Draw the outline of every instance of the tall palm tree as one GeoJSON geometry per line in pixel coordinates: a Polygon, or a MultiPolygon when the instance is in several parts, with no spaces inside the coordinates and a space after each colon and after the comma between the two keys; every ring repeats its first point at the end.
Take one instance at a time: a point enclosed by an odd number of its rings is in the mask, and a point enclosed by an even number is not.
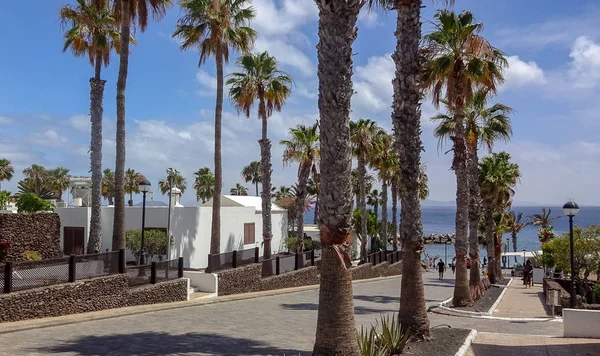
{"type": "Polygon", "coordinates": [[[367,206],[372,206],[374,214],[378,217],[379,211],[379,207],[381,203],[381,193],[379,190],[375,189],[371,189],[367,195],[366,196],[366,202],[367,206]]]}
{"type": "Polygon", "coordinates": [[[288,197],[292,197],[293,195],[291,191],[291,187],[283,186],[281,186],[280,185],[279,190],[275,190],[272,194],[272,195],[276,200],[288,197]]]}
{"type": "Polygon", "coordinates": [[[271,143],[267,135],[268,129],[267,120],[272,114],[274,110],[280,111],[285,102],[291,93],[292,78],[278,69],[278,64],[275,58],[265,52],[257,54],[247,54],[240,57],[236,64],[240,72],[232,73],[226,82],[230,87],[230,96],[238,112],[243,112],[249,119],[251,107],[258,101],[258,117],[262,123],[262,135],[259,141],[261,153],[262,181],[262,212],[263,226],[264,258],[268,260],[271,256],[272,225],[271,220],[271,199],[270,195],[271,185],[271,143]]]}
{"type": "Polygon", "coordinates": [[[494,218],[494,213],[502,213],[509,204],[511,198],[514,194],[514,186],[518,183],[520,176],[519,168],[517,164],[511,162],[509,153],[504,152],[499,152],[483,158],[479,164],[479,182],[483,201],[485,228],[489,268],[488,269],[488,276],[491,283],[496,283],[496,280],[502,276],[498,274],[499,262],[499,257],[496,250],[501,242],[497,240],[502,236],[495,234],[496,229],[496,224],[494,218]]]}
{"type": "Polygon", "coordinates": [[[115,173],[110,169],[108,168],[103,171],[102,186],[102,196],[108,201],[108,205],[114,205],[115,187],[115,173]]]}
{"type": "Polygon", "coordinates": [[[45,167],[38,165],[34,164],[30,167],[23,169],[24,182],[26,182],[28,187],[32,188],[36,192],[34,193],[39,195],[39,193],[42,189],[50,189],[47,185],[48,176],[48,172],[45,167]]]}
{"type": "Polygon", "coordinates": [[[428,178],[428,176],[426,172],[426,167],[425,165],[421,165],[419,169],[418,179],[418,183],[419,195],[420,200],[426,200],[429,195],[428,178]]]}
{"type": "Polygon", "coordinates": [[[10,160],[3,158],[4,159],[0,159],[0,191],[1,189],[1,182],[4,181],[9,181],[13,178],[14,172],[14,168],[10,160]]]}
{"type": "Polygon", "coordinates": [[[181,174],[178,170],[174,169],[169,172],[166,178],[159,181],[158,185],[162,195],[166,194],[170,191],[171,187],[170,188],[169,182],[171,182],[173,188],[177,188],[181,190],[181,194],[183,194],[187,188],[187,181],[181,174]]]}
{"type": "Polygon", "coordinates": [[[248,194],[248,190],[246,187],[239,183],[237,183],[235,187],[230,189],[230,193],[231,195],[242,196],[247,196],[248,194]]]}
{"type": "MultiPolygon", "coordinates": [[[[465,118],[465,136],[467,147],[467,168],[470,182],[477,182],[479,173],[478,162],[478,151],[479,145],[485,145],[491,153],[494,142],[498,140],[508,141],[512,134],[512,129],[509,116],[512,112],[511,108],[503,104],[498,103],[488,107],[489,96],[487,90],[479,89],[473,95],[464,108],[465,118]]],[[[470,199],[469,204],[469,255],[471,262],[469,285],[471,289],[471,298],[476,299],[483,293],[484,285],[480,283],[479,254],[479,236],[478,231],[480,216],[480,204],[481,198],[479,190],[479,184],[469,184],[470,199]]],[[[450,113],[437,115],[431,119],[438,122],[434,135],[439,139],[440,146],[447,139],[455,135],[456,128],[454,119],[450,113]]]]}
{"type": "MultiPolygon", "coordinates": [[[[367,235],[366,187],[367,165],[374,151],[374,143],[377,136],[381,130],[377,125],[375,121],[368,119],[361,119],[357,121],[350,121],[350,138],[354,156],[356,156],[358,165],[357,167],[359,191],[358,190],[357,208],[360,209],[361,217],[361,229],[360,234],[364,239],[367,235]]],[[[364,242],[361,246],[361,251],[360,256],[362,261],[366,261],[366,245],[364,242]]]]}
{"type": "Polygon", "coordinates": [[[260,161],[253,161],[244,167],[243,168],[241,173],[246,183],[250,182],[255,185],[256,196],[259,196],[258,184],[262,182],[262,170],[260,161]]]}
{"type": "Polygon", "coordinates": [[[453,115],[456,129],[452,137],[454,158],[451,167],[455,171],[457,186],[456,199],[457,203],[456,222],[456,271],[453,306],[467,306],[471,301],[469,284],[467,276],[466,261],[468,248],[467,239],[469,216],[469,188],[467,164],[468,158],[465,136],[465,108],[477,87],[481,88],[492,94],[496,92],[497,85],[503,81],[502,68],[507,62],[503,54],[480,35],[483,23],[474,23],[473,13],[464,11],[457,15],[452,11],[444,9],[438,11],[435,16],[437,21],[435,31],[424,36],[425,45],[423,52],[426,59],[423,77],[423,86],[431,91],[434,104],[438,107],[443,95],[449,109],[453,115]]]}
{"type": "Polygon", "coordinates": [[[215,181],[212,210],[211,237],[210,254],[220,254],[220,210],[223,179],[222,175],[221,140],[222,123],[223,89],[224,78],[223,71],[224,63],[228,63],[230,50],[246,53],[252,49],[256,37],[256,33],[248,24],[255,16],[255,11],[246,0],[181,0],[180,5],[184,13],[183,17],[179,20],[177,29],[173,36],[178,37],[182,41],[181,48],[183,50],[198,48],[200,52],[199,66],[205,63],[206,59],[211,56],[215,58],[217,83],[215,113],[215,141],[214,164],[215,181]]]}
{"type": "MultiPolygon", "coordinates": [[[[120,56],[116,93],[116,110],[117,114],[116,125],[115,196],[115,202],[113,228],[112,250],[114,251],[125,248],[125,186],[126,139],[125,134],[126,114],[125,95],[128,72],[128,63],[130,51],[131,26],[137,26],[142,33],[147,29],[149,14],[156,20],[160,20],[166,13],[166,9],[172,4],[172,0],[113,0],[113,16],[119,25],[121,42],[117,48],[120,56]]],[[[105,0],[93,0],[98,3],[105,0]]]]}
{"type": "Polygon", "coordinates": [[[382,210],[381,237],[383,241],[388,241],[388,215],[387,211],[388,203],[388,188],[392,181],[397,164],[397,157],[393,142],[393,137],[381,130],[374,142],[374,148],[370,163],[371,167],[377,170],[379,179],[382,184],[382,198],[381,202],[382,210]]]}
{"type": "Polygon", "coordinates": [[[400,184],[401,172],[397,156],[392,171],[391,182],[390,186],[392,203],[392,234],[393,238],[392,243],[394,252],[398,250],[398,216],[397,204],[399,200],[398,192],[399,194],[400,184]]]}
{"type": "Polygon", "coordinates": [[[69,169],[62,167],[58,167],[47,171],[46,172],[45,184],[47,188],[53,190],[55,193],[55,199],[62,201],[62,196],[64,191],[68,188],[69,184],[70,177],[69,173],[69,169]]]}
{"type": "Polygon", "coordinates": [[[542,213],[540,214],[535,214],[530,217],[531,221],[531,224],[535,226],[539,226],[544,229],[548,227],[552,222],[553,221],[559,218],[561,216],[551,217],[550,218],[551,212],[551,208],[542,207],[542,213]]]}
{"type": "MultiPolygon", "coordinates": [[[[295,128],[289,128],[288,139],[279,142],[286,147],[283,154],[283,160],[284,164],[288,164],[292,162],[299,162],[298,173],[297,194],[296,201],[298,213],[297,222],[297,236],[302,238],[304,231],[304,207],[308,194],[308,182],[311,174],[314,176],[317,172],[317,168],[319,156],[319,143],[318,122],[310,126],[304,125],[299,125],[295,128]]],[[[302,252],[303,244],[298,244],[299,252],[302,252]]]]}
{"type": "MultiPolygon", "coordinates": [[[[513,209],[508,214],[507,229],[511,234],[513,249],[514,252],[517,252],[517,242],[518,234],[522,229],[531,224],[528,218],[523,218],[523,212],[516,213],[513,209]]],[[[515,262],[517,262],[517,258],[515,255],[515,262]]]]}
{"type": "Polygon", "coordinates": [[[142,180],[146,179],[144,175],[138,172],[133,169],[129,168],[126,172],[125,177],[125,193],[130,195],[130,199],[128,202],[128,206],[133,206],[133,194],[139,194],[139,184],[142,180]]]}
{"type": "Polygon", "coordinates": [[[339,355],[356,356],[360,354],[356,337],[352,288],[352,277],[348,267],[350,260],[349,252],[351,244],[350,236],[352,216],[352,154],[350,126],[351,97],[354,92],[352,83],[353,63],[352,45],[357,35],[356,21],[365,0],[322,0],[316,2],[319,13],[318,28],[319,41],[317,48],[319,91],[318,105],[320,117],[321,182],[319,199],[320,209],[319,223],[321,230],[322,254],[318,313],[316,337],[312,355],[339,355]]]}
{"type": "MultiPolygon", "coordinates": [[[[359,169],[357,168],[352,169],[351,177],[353,197],[353,207],[356,209],[360,208],[358,206],[360,191],[360,185],[361,187],[359,169]]],[[[373,184],[376,182],[374,177],[371,173],[367,172],[364,177],[365,192],[373,192],[373,184]]],[[[381,199],[381,195],[382,194],[378,193],[379,197],[379,202],[381,199]]]]}
{"type": "Polygon", "coordinates": [[[314,210],[313,225],[317,225],[319,210],[319,203],[318,199],[320,187],[320,174],[321,173],[317,172],[309,178],[307,188],[308,194],[315,197],[314,210]]]}
{"type": "Polygon", "coordinates": [[[104,88],[106,81],[101,79],[101,72],[102,66],[107,67],[110,61],[110,55],[112,50],[119,47],[120,35],[117,22],[113,16],[107,1],[95,0],[90,1],[82,0],[77,0],[77,6],[67,5],[60,8],[59,12],[63,28],[69,25],[69,29],[65,31],[63,53],[70,48],[73,54],[78,57],[87,55],[91,64],[94,68],[94,77],[90,78],[90,119],[91,123],[90,146],[90,155],[92,179],[91,196],[91,212],[88,244],[86,249],[88,253],[98,252],[101,247],[102,162],[102,138],[103,98],[104,88]]]}
{"type": "Polygon", "coordinates": [[[214,196],[215,177],[212,171],[207,167],[203,167],[193,174],[196,176],[194,184],[194,188],[196,191],[197,202],[201,200],[203,204],[214,196]]]}

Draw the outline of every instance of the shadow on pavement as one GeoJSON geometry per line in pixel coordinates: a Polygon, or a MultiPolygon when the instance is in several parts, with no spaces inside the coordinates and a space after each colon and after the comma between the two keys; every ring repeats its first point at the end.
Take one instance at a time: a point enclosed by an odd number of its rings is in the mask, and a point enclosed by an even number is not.
{"type": "Polygon", "coordinates": [[[271,347],[259,341],[237,338],[214,334],[207,334],[191,333],[174,335],[163,332],[142,332],[131,334],[121,334],[101,336],[87,336],[55,346],[40,347],[31,350],[31,352],[50,353],[67,353],[86,356],[107,355],[122,355],[155,356],[175,354],[179,355],[192,354],[232,356],[243,355],[284,355],[288,356],[307,355],[311,352],[304,351],[283,349],[271,347]]]}
{"type": "MultiPolygon", "coordinates": [[[[298,303],[296,304],[281,304],[281,307],[288,310],[307,310],[318,311],[318,304],[312,303],[298,303]]],[[[398,310],[388,309],[390,310],[384,309],[376,309],[359,306],[355,306],[354,310],[357,315],[375,314],[379,314],[391,312],[395,312],[398,310]]]]}
{"type": "Polygon", "coordinates": [[[364,295],[355,295],[354,298],[355,299],[363,301],[378,303],[395,303],[399,302],[399,296],[395,297],[385,296],[376,295],[372,296],[364,295]]]}
{"type": "Polygon", "coordinates": [[[598,355],[598,343],[592,343],[571,344],[555,345],[529,345],[525,346],[517,345],[501,345],[479,344],[474,343],[470,346],[472,351],[475,356],[495,356],[518,355],[559,355],[563,356],[588,355],[598,355]]]}

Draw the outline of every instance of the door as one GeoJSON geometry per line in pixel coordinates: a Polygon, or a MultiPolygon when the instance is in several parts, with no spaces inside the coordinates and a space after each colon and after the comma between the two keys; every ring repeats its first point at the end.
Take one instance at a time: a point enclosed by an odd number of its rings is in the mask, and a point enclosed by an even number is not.
{"type": "Polygon", "coordinates": [[[63,251],[65,255],[69,255],[73,254],[78,255],[84,255],[84,227],[64,227],[64,232],[63,251]]]}

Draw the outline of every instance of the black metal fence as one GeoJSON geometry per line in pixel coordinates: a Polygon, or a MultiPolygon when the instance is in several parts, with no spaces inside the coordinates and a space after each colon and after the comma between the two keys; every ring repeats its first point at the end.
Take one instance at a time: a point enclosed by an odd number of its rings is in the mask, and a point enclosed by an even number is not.
{"type": "Polygon", "coordinates": [[[388,262],[391,264],[401,261],[401,251],[378,251],[367,255],[367,262],[371,263],[374,265],[380,264],[384,262],[388,262]]]}
{"type": "Polygon", "coordinates": [[[300,253],[297,253],[289,255],[277,256],[269,260],[263,260],[262,276],[266,277],[274,275],[279,275],[288,272],[316,265],[316,257],[315,250],[311,250],[300,253]]]}
{"type": "Polygon", "coordinates": [[[63,283],[73,282],[86,279],[117,274],[127,274],[129,279],[129,285],[133,286],[150,283],[154,283],[183,277],[183,258],[160,262],[154,262],[149,265],[137,266],[126,268],[125,263],[125,250],[111,252],[85,255],[73,255],[66,257],[36,261],[8,262],[0,265],[0,293],[8,293],[63,283]]]}
{"type": "Polygon", "coordinates": [[[255,248],[243,250],[234,250],[230,252],[219,254],[208,254],[208,265],[205,271],[209,273],[215,272],[221,270],[240,267],[241,266],[260,262],[259,248],[255,246],[255,248]]]}

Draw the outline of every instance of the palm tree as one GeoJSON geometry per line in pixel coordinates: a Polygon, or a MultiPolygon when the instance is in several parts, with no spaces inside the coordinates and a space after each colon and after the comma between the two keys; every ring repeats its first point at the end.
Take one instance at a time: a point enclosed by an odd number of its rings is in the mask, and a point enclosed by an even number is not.
{"type": "Polygon", "coordinates": [[[179,20],[177,29],[173,36],[179,37],[182,42],[181,49],[199,48],[200,53],[199,66],[205,63],[206,59],[211,56],[215,57],[217,83],[215,113],[215,141],[214,164],[215,181],[212,210],[211,237],[210,254],[220,254],[220,210],[223,179],[222,175],[221,140],[222,123],[223,89],[224,78],[223,71],[223,65],[229,61],[229,49],[247,53],[252,49],[257,33],[247,25],[255,16],[255,11],[251,6],[247,6],[247,0],[181,0],[180,5],[185,15],[179,20]]]}
{"type": "Polygon", "coordinates": [[[393,137],[384,131],[380,131],[374,142],[374,148],[370,162],[371,167],[377,170],[379,179],[382,183],[382,202],[381,200],[382,212],[381,236],[384,241],[388,241],[388,216],[387,211],[388,203],[388,187],[392,180],[394,175],[394,171],[397,165],[397,157],[393,142],[393,137]]]}
{"type": "Polygon", "coordinates": [[[535,214],[530,217],[532,226],[539,226],[543,229],[546,229],[552,222],[553,221],[559,218],[561,216],[551,217],[550,218],[551,212],[551,208],[542,207],[542,213],[540,214],[535,214]]]}
{"type": "Polygon", "coordinates": [[[379,211],[379,207],[381,203],[381,193],[376,189],[371,189],[373,190],[369,190],[369,192],[366,196],[366,204],[373,207],[373,211],[376,217],[377,216],[378,218],[379,211]]]}
{"type": "Polygon", "coordinates": [[[317,172],[309,178],[307,188],[308,194],[315,197],[314,210],[313,225],[317,225],[319,210],[319,204],[318,199],[320,187],[320,174],[321,173],[317,172]]]}
{"type": "Polygon", "coordinates": [[[130,194],[130,199],[128,203],[129,206],[133,206],[133,194],[139,194],[139,183],[147,177],[131,168],[127,170],[125,176],[125,193],[130,194]]]}
{"type": "Polygon", "coordinates": [[[280,189],[273,192],[272,195],[276,200],[288,197],[292,197],[293,195],[290,187],[282,186],[281,186],[278,188],[280,189]]]}
{"type": "MultiPolygon", "coordinates": [[[[116,109],[117,113],[116,128],[115,202],[113,228],[112,250],[114,251],[125,248],[125,162],[126,155],[125,134],[126,114],[125,95],[128,71],[128,64],[130,49],[130,40],[131,26],[136,24],[142,33],[146,30],[150,13],[155,20],[160,20],[166,13],[166,9],[172,4],[172,0],[114,0],[113,7],[113,16],[120,25],[120,42],[118,48],[120,56],[116,93],[116,109]]],[[[98,3],[105,0],[93,0],[98,3]]]]}
{"type": "MultiPolygon", "coordinates": [[[[296,201],[298,213],[297,222],[297,237],[302,238],[304,231],[304,207],[308,192],[308,180],[312,173],[313,177],[317,172],[317,168],[319,156],[319,143],[318,122],[310,126],[299,125],[295,128],[290,128],[288,140],[281,140],[280,143],[286,147],[283,156],[284,165],[293,162],[299,162],[298,173],[297,194],[296,201]]],[[[304,244],[298,244],[301,253],[304,244]]]]}
{"type": "Polygon", "coordinates": [[[215,177],[211,170],[207,167],[203,167],[193,174],[196,176],[194,184],[194,188],[196,191],[197,202],[201,200],[203,204],[214,196],[215,177]]]}
{"type": "Polygon", "coordinates": [[[161,190],[161,194],[166,194],[170,191],[171,187],[170,188],[169,182],[171,182],[173,188],[178,188],[181,192],[182,195],[187,188],[187,180],[182,176],[178,170],[174,169],[168,173],[166,178],[158,182],[159,189],[161,190]]]}
{"type": "Polygon", "coordinates": [[[499,257],[496,250],[502,241],[498,241],[502,234],[495,236],[496,228],[494,218],[494,213],[502,213],[509,204],[511,198],[514,194],[514,186],[518,183],[520,176],[519,168],[517,164],[510,162],[510,155],[505,152],[499,152],[483,158],[479,164],[479,182],[483,201],[485,229],[489,268],[488,269],[488,276],[491,283],[496,283],[497,278],[501,278],[499,271],[499,257]]]}
{"type": "Polygon", "coordinates": [[[399,198],[398,194],[399,192],[401,182],[400,181],[401,172],[398,160],[397,153],[396,158],[394,166],[391,169],[392,176],[391,177],[391,182],[390,186],[392,203],[392,234],[393,238],[392,243],[394,252],[398,250],[398,221],[397,216],[398,214],[397,205],[399,198]]]}
{"type": "Polygon", "coordinates": [[[115,175],[113,171],[108,168],[103,171],[102,186],[102,196],[108,201],[108,205],[113,205],[115,201],[113,201],[115,194],[115,175]]]}
{"type": "MultiPolygon", "coordinates": [[[[366,189],[365,185],[367,172],[366,168],[374,150],[374,143],[377,136],[381,130],[377,125],[375,121],[368,119],[361,119],[357,121],[350,121],[350,138],[354,156],[356,156],[358,164],[357,168],[359,189],[358,193],[357,206],[361,213],[361,229],[360,234],[363,238],[367,236],[367,232],[366,189]]],[[[360,255],[362,261],[366,261],[366,245],[364,242],[361,246],[361,251],[360,255]]]]}
{"type": "Polygon", "coordinates": [[[230,193],[231,195],[242,196],[247,196],[248,194],[248,189],[244,186],[239,183],[237,183],[235,187],[230,189],[230,193]]]}
{"type": "Polygon", "coordinates": [[[428,178],[428,176],[426,172],[426,167],[423,163],[419,168],[418,179],[419,200],[426,200],[429,195],[428,178]]]}
{"type": "Polygon", "coordinates": [[[90,155],[92,179],[91,196],[91,215],[87,253],[93,253],[99,251],[101,247],[102,162],[102,138],[103,98],[104,88],[106,81],[101,79],[101,71],[103,64],[106,68],[110,61],[110,54],[113,49],[119,47],[120,35],[117,24],[108,6],[108,2],[96,0],[89,2],[85,0],[77,0],[77,6],[67,5],[60,8],[59,12],[63,28],[70,25],[64,36],[65,40],[63,53],[70,48],[73,54],[78,57],[87,55],[91,64],[94,68],[94,77],[90,78],[90,110],[91,132],[90,155]]]}
{"type": "Polygon", "coordinates": [[[69,173],[69,169],[62,167],[59,167],[46,171],[45,185],[49,189],[53,190],[55,193],[55,199],[62,201],[62,196],[64,191],[68,188],[69,184],[70,177],[69,173]]]}
{"type": "Polygon", "coordinates": [[[258,117],[262,123],[262,135],[259,141],[261,152],[262,182],[262,210],[263,226],[264,258],[268,260],[271,256],[272,227],[271,222],[271,199],[270,195],[271,185],[271,143],[267,135],[267,120],[272,114],[274,110],[280,111],[286,100],[291,93],[292,78],[279,70],[276,59],[265,52],[257,54],[247,54],[240,57],[236,63],[241,72],[232,73],[226,83],[230,86],[230,96],[238,112],[243,112],[245,116],[250,117],[250,111],[255,101],[258,101],[258,117]]]}
{"type": "Polygon", "coordinates": [[[14,168],[12,165],[10,160],[3,158],[4,159],[0,159],[0,191],[1,189],[1,182],[4,181],[9,181],[13,178],[14,172],[14,168]]]}
{"type": "Polygon", "coordinates": [[[260,161],[253,161],[243,168],[241,173],[244,178],[246,183],[250,182],[255,185],[256,196],[259,196],[258,184],[262,182],[262,170],[260,161]]]}
{"type": "Polygon", "coordinates": [[[320,117],[321,181],[319,201],[320,207],[319,223],[321,231],[322,252],[318,315],[315,345],[313,349],[313,356],[328,355],[339,355],[356,356],[360,355],[355,328],[351,273],[347,268],[350,261],[349,251],[351,243],[350,235],[352,216],[352,154],[350,126],[351,96],[354,92],[352,83],[353,63],[352,45],[357,35],[356,20],[365,1],[357,0],[338,1],[328,0],[316,1],[319,13],[318,28],[319,41],[317,48],[319,91],[318,105],[320,117]]]}
{"type": "Polygon", "coordinates": [[[47,186],[48,172],[44,167],[39,165],[33,164],[32,166],[23,170],[24,182],[26,182],[28,187],[34,190],[35,194],[39,194],[42,190],[42,188],[49,189],[47,186]]]}
{"type": "MultiPolygon", "coordinates": [[[[465,135],[467,147],[467,168],[470,182],[477,182],[479,173],[478,162],[478,146],[484,144],[491,153],[494,142],[500,139],[506,142],[510,139],[512,132],[509,115],[513,110],[506,105],[498,103],[488,107],[489,96],[487,90],[479,89],[473,95],[465,107],[465,135]]],[[[470,248],[469,255],[471,261],[476,261],[471,263],[469,284],[471,289],[471,298],[478,299],[485,287],[480,283],[479,254],[479,238],[478,229],[480,217],[480,199],[479,184],[469,184],[470,199],[469,204],[469,244],[470,248]]],[[[454,119],[450,114],[439,114],[431,119],[438,122],[434,135],[439,139],[440,146],[447,139],[455,135],[456,128],[454,119]]]]}
{"type": "Polygon", "coordinates": [[[492,94],[496,92],[497,84],[503,81],[502,68],[507,63],[503,53],[495,48],[479,34],[483,27],[483,23],[473,23],[474,18],[471,12],[464,11],[457,15],[452,11],[444,9],[438,11],[435,16],[438,22],[434,31],[424,36],[425,45],[423,52],[426,60],[423,77],[423,86],[431,90],[434,104],[438,107],[443,95],[449,109],[453,115],[456,129],[452,137],[454,158],[451,168],[455,171],[457,184],[456,241],[455,245],[457,262],[453,302],[454,306],[467,306],[471,301],[469,284],[467,276],[466,261],[468,247],[467,233],[469,218],[469,191],[467,163],[468,157],[465,136],[465,106],[471,99],[476,88],[481,88],[492,94]]]}
{"type": "MultiPolygon", "coordinates": [[[[352,169],[351,177],[353,197],[353,207],[358,208],[358,204],[360,192],[360,176],[358,168],[352,169]]],[[[364,177],[365,187],[365,192],[371,192],[373,189],[373,184],[375,183],[375,179],[373,175],[368,172],[367,171],[364,177]]],[[[379,193],[379,201],[381,201],[381,194],[379,193]]]]}
{"type": "MultiPolygon", "coordinates": [[[[507,230],[511,233],[513,249],[514,252],[517,252],[517,238],[520,231],[531,223],[528,218],[523,218],[523,212],[516,213],[513,209],[508,214],[507,230]]],[[[515,255],[515,262],[517,262],[517,258],[515,255]]]]}

